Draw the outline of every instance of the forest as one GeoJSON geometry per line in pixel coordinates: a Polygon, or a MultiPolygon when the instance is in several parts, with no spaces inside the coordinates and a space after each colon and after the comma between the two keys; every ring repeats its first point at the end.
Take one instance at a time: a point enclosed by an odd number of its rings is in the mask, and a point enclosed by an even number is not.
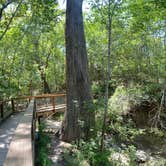
{"type": "MultiPolygon", "coordinates": [[[[46,118],[43,117],[36,122],[35,165],[38,166],[166,166],[166,0],[160,0],[45,0],[0,0],[0,101],[26,96],[62,94],[66,95],[65,100],[66,104],[64,113],[56,113],[46,118]],[[51,133],[49,128],[56,123],[59,125],[58,131],[51,133]],[[57,146],[57,142],[63,143],[64,147],[57,146]]],[[[0,120],[0,127],[5,122],[0,120]]]]}

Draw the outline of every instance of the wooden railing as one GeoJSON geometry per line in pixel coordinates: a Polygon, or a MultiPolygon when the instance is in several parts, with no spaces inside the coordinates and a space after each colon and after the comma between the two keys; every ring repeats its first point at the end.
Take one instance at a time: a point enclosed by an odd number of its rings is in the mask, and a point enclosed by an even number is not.
{"type": "Polygon", "coordinates": [[[0,104],[0,115],[1,119],[5,119],[3,118],[6,117],[10,115],[10,114],[9,110],[13,110],[10,112],[14,112],[13,101],[14,100],[4,100],[6,101],[1,101],[0,104]],[[5,110],[8,110],[8,112],[5,112],[5,110]]]}
{"type": "MultiPolygon", "coordinates": [[[[19,123],[15,131],[14,135],[10,144],[6,159],[3,165],[4,166],[34,166],[35,146],[35,139],[36,123],[37,117],[36,119],[36,114],[37,106],[40,106],[40,102],[43,104],[44,99],[48,104],[51,104],[56,110],[56,104],[61,101],[56,101],[56,99],[63,98],[63,102],[67,102],[65,100],[65,94],[46,94],[44,95],[31,96],[25,97],[21,97],[9,100],[4,101],[0,103],[3,107],[5,102],[11,102],[12,110],[14,113],[16,110],[14,104],[15,101],[23,99],[26,100],[30,100],[28,107],[24,113],[24,114],[19,123]]],[[[1,109],[1,114],[4,111],[4,109],[1,109]]]]}
{"type": "Polygon", "coordinates": [[[45,105],[48,106],[52,106],[55,110],[55,106],[64,103],[62,104],[66,103],[66,97],[65,99],[66,94],[47,94],[43,95],[40,95],[34,96],[36,100],[36,103],[37,109],[41,106],[45,105]]]}
{"type": "MultiPolygon", "coordinates": [[[[65,98],[66,94],[62,93],[58,93],[60,94],[47,94],[32,96],[22,96],[5,100],[1,101],[0,102],[0,121],[8,117],[13,113],[18,112],[21,110],[26,110],[26,108],[30,100],[34,98],[36,101],[37,108],[38,106],[39,108],[41,104],[42,106],[44,102],[47,106],[49,104],[53,106],[54,109],[57,103],[58,105],[58,101],[55,100],[58,98],[63,98],[65,100],[65,98]]],[[[66,101],[63,101],[64,104],[66,101]]]]}
{"type": "Polygon", "coordinates": [[[16,100],[13,98],[11,99],[0,101],[0,121],[1,121],[10,116],[11,114],[21,110],[25,110],[27,106],[29,100],[26,99],[16,100]]]}
{"type": "Polygon", "coordinates": [[[35,116],[34,118],[35,112],[35,99],[32,99],[29,104],[28,107],[20,121],[15,131],[14,135],[10,144],[6,159],[3,165],[4,166],[34,166],[34,155],[35,149],[34,151],[35,141],[35,116]]]}

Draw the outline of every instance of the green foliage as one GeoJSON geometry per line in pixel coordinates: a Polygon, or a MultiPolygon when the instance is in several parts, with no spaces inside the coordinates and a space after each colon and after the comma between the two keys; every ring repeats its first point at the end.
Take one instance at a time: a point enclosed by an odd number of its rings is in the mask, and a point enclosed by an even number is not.
{"type": "MultiPolygon", "coordinates": [[[[3,97],[7,97],[26,94],[30,94],[30,84],[33,90],[37,89],[41,92],[43,91],[42,86],[43,86],[39,69],[39,65],[46,77],[48,83],[52,92],[58,91],[62,91],[65,87],[64,75],[65,71],[65,63],[64,18],[63,11],[58,8],[57,1],[51,0],[32,0],[22,3],[16,16],[13,20],[5,36],[0,42],[0,95],[3,97]],[[48,66],[46,68],[46,61],[48,54],[50,54],[48,66]]],[[[130,84],[130,82],[134,82],[140,85],[158,81],[159,84],[165,84],[165,43],[165,1],[145,1],[140,0],[136,1],[132,1],[126,0],[119,3],[115,12],[112,28],[111,67],[111,81],[113,81],[115,86],[119,85],[121,83],[130,84]]],[[[105,88],[105,78],[107,58],[107,14],[108,4],[95,0],[89,2],[91,8],[89,13],[85,12],[85,27],[87,47],[89,62],[89,71],[93,86],[92,89],[95,95],[95,97],[104,94],[105,88]]],[[[12,2],[13,8],[9,5],[8,10],[3,11],[3,16],[0,22],[0,32],[3,32],[13,13],[13,9],[19,4],[14,0],[12,2]]],[[[112,1],[111,8],[112,9],[115,1],[112,1]]],[[[112,95],[112,82],[110,89],[112,95]]],[[[2,1],[3,5],[6,1],[2,1]]]]}
{"type": "Polygon", "coordinates": [[[153,102],[160,103],[161,97],[161,93],[163,89],[164,88],[162,84],[150,83],[146,85],[130,85],[126,87],[127,86],[118,86],[114,94],[109,100],[109,107],[110,111],[116,112],[122,115],[123,113],[124,115],[130,112],[135,107],[141,106],[144,102],[150,103],[153,102]]]}
{"type": "Polygon", "coordinates": [[[100,152],[99,143],[94,141],[94,139],[87,142],[85,142],[81,140],[79,143],[79,145],[74,144],[70,149],[64,151],[64,157],[66,165],[79,166],[101,166],[120,166],[122,163],[127,162],[128,162],[128,164],[132,166],[136,165],[136,158],[135,154],[136,152],[136,148],[133,146],[127,146],[123,149],[121,149],[119,150],[113,147],[109,147],[111,148],[102,152],[100,152]],[[123,157],[122,159],[118,161],[111,157],[113,154],[125,156],[125,160],[128,160],[126,161],[122,161],[123,157]]]}
{"type": "MultiPolygon", "coordinates": [[[[84,14],[84,18],[89,65],[89,72],[92,84],[92,91],[94,98],[94,103],[85,103],[85,107],[96,113],[96,127],[95,129],[96,137],[86,142],[82,140],[64,155],[69,166],[85,166],[90,164],[95,166],[120,165],[120,162],[108,161],[110,153],[118,152],[128,154],[131,166],[135,165],[135,147],[129,146],[119,151],[113,148],[112,144],[126,142],[131,144],[137,136],[149,134],[149,139],[153,140],[154,136],[158,142],[164,142],[165,137],[165,133],[157,127],[152,130],[146,131],[138,129],[130,118],[123,116],[134,112],[135,109],[146,105],[150,105],[150,110],[155,113],[159,110],[161,102],[161,92],[165,91],[166,65],[166,5],[166,1],[162,0],[128,0],[120,1],[116,9],[112,22],[111,69],[111,77],[109,89],[109,94],[113,96],[109,99],[109,114],[107,118],[107,125],[106,130],[108,135],[111,135],[112,140],[107,140],[108,145],[107,150],[101,153],[99,149],[104,107],[105,82],[107,58],[108,26],[108,1],[88,0],[90,7],[90,12],[84,14]],[[115,89],[115,93],[112,95],[115,89]]],[[[0,40],[0,100],[20,95],[26,95],[31,94],[33,90],[37,90],[43,94],[43,85],[42,74],[44,75],[49,86],[52,92],[65,91],[65,61],[64,18],[63,11],[59,9],[57,1],[53,0],[25,0],[21,5],[16,15],[2,40],[0,40]]],[[[44,126],[42,123],[39,128],[39,140],[38,145],[39,149],[37,162],[44,166],[47,166],[51,164],[47,156],[48,155],[49,137],[43,132],[44,126]]],[[[0,19],[0,34],[3,33],[12,15],[14,10],[18,6],[18,1],[12,0],[12,6],[3,11],[3,15],[0,19]]],[[[165,106],[163,103],[159,120],[165,122],[166,117],[165,106]]],[[[7,1],[1,0],[0,9],[7,1]]],[[[111,9],[113,8],[115,1],[113,0],[111,4],[111,9]]],[[[56,121],[62,119],[61,115],[56,121]]],[[[79,124],[83,126],[82,121],[79,124]]],[[[147,111],[148,107],[143,110],[147,111]]]]}
{"type": "MultiPolygon", "coordinates": [[[[139,113],[141,110],[145,115],[149,110],[149,114],[148,117],[144,120],[146,120],[146,127],[151,126],[153,126],[154,121],[160,121],[157,123],[161,123],[164,125],[163,120],[164,122],[164,108],[162,108],[161,113],[159,119],[154,119],[153,124],[151,119],[155,117],[155,116],[158,112],[158,107],[161,103],[161,99],[162,85],[156,84],[151,84],[153,83],[146,85],[142,86],[138,85],[131,85],[127,87],[123,86],[118,86],[113,96],[110,98],[109,103],[109,112],[110,122],[111,120],[109,127],[110,132],[113,132],[118,139],[118,140],[122,141],[126,141],[128,142],[133,141],[136,136],[144,133],[144,130],[143,130],[136,128],[137,120],[135,124],[134,121],[135,117],[139,119],[143,118],[144,117],[139,117],[140,115],[145,116],[139,113]],[[135,111],[139,112],[137,115],[135,111]],[[151,117],[150,115],[151,112],[151,117]]],[[[158,127],[162,128],[162,126],[158,125],[158,127]]]]}
{"type": "Polygon", "coordinates": [[[50,151],[48,151],[50,144],[49,146],[50,139],[48,135],[45,135],[47,134],[42,131],[45,129],[45,124],[43,123],[42,122],[39,126],[39,141],[37,143],[37,149],[38,147],[37,151],[36,164],[42,166],[51,166],[51,161],[48,157],[48,152],[50,151]]]}
{"type": "MultiPolygon", "coordinates": [[[[63,50],[64,46],[63,21],[62,11],[58,9],[57,1],[53,0],[44,1],[40,0],[36,0],[32,1],[31,0],[22,3],[16,15],[12,21],[10,26],[7,30],[7,32],[0,42],[0,94],[1,98],[5,98],[12,97],[19,95],[30,95],[34,90],[38,90],[43,92],[43,81],[41,78],[41,74],[39,70],[39,65],[46,77],[46,79],[53,92],[56,91],[60,91],[64,85],[64,61],[63,50]],[[36,49],[36,41],[38,41],[38,49],[36,49]],[[49,58],[47,63],[48,54],[50,54],[49,58]]],[[[0,32],[3,32],[9,20],[13,13],[13,9],[15,9],[18,4],[15,0],[12,0],[6,10],[3,10],[3,16],[0,21],[0,28],[0,32]]],[[[5,0],[2,4],[6,4],[5,0]]]]}
{"type": "Polygon", "coordinates": [[[108,159],[108,157],[110,154],[110,152],[109,151],[105,151],[103,152],[99,152],[95,155],[94,159],[94,163],[91,165],[98,166],[102,166],[100,165],[105,166],[110,166],[111,163],[110,162],[108,159]]]}
{"type": "Polygon", "coordinates": [[[109,108],[111,113],[112,111],[122,115],[122,114],[124,115],[128,113],[134,106],[139,105],[144,101],[148,101],[149,97],[145,92],[143,88],[140,86],[124,87],[126,86],[118,86],[114,94],[110,99],[109,102],[109,108]]]}
{"type": "Polygon", "coordinates": [[[87,142],[81,140],[76,144],[73,145],[72,149],[69,150],[64,153],[64,156],[65,160],[68,164],[69,165],[75,165],[82,166],[87,165],[98,166],[102,165],[103,166],[109,166],[109,162],[108,157],[110,153],[109,152],[109,151],[100,152],[99,141],[100,138],[98,136],[95,140],[95,138],[90,140],[87,142]],[[72,155],[72,159],[71,157],[72,155]]]}
{"type": "Polygon", "coordinates": [[[108,128],[107,130],[111,133],[112,133],[113,139],[114,139],[116,143],[124,142],[126,143],[133,142],[136,137],[136,136],[140,135],[144,133],[144,131],[145,130],[141,129],[136,128],[136,127],[132,120],[130,119],[125,120],[122,116],[112,112],[112,113],[109,114],[110,118],[111,116],[111,123],[108,128]]]}
{"type": "Polygon", "coordinates": [[[132,166],[136,165],[136,154],[135,156],[136,151],[136,147],[132,145],[130,147],[129,145],[127,149],[126,150],[127,155],[128,153],[130,160],[130,164],[129,162],[130,166],[132,166]]]}
{"type": "Polygon", "coordinates": [[[128,166],[135,166],[139,164],[136,161],[136,147],[132,145],[129,146],[124,147],[126,148],[120,149],[112,148],[110,152],[111,153],[109,157],[109,160],[112,166],[119,166],[123,165],[128,166]]]}
{"type": "MultiPolygon", "coordinates": [[[[112,21],[113,21],[112,30],[111,65],[111,80],[115,80],[116,85],[122,83],[129,84],[133,82],[140,84],[155,82],[158,80],[159,82],[165,80],[164,67],[165,69],[165,44],[162,42],[165,41],[165,23],[164,19],[166,11],[165,7],[164,2],[150,1],[144,1],[140,0],[136,1],[130,1],[121,1],[118,6],[112,21]]],[[[106,45],[107,41],[107,18],[108,14],[107,11],[108,7],[107,3],[103,3],[95,0],[89,2],[92,7],[92,11],[87,21],[86,25],[88,49],[88,54],[90,61],[90,73],[92,73],[91,77],[95,82],[99,82],[105,80],[105,76],[107,57],[106,59],[107,49],[106,45]]],[[[111,1],[112,3],[116,1],[111,1]]]]}

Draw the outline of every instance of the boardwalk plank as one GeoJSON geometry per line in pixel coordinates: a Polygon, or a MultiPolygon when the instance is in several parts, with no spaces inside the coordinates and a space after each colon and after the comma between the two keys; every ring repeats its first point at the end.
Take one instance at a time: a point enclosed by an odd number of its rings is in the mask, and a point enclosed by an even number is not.
{"type": "Polygon", "coordinates": [[[20,120],[23,115],[23,113],[16,113],[12,115],[9,118],[2,122],[1,121],[0,130],[0,166],[2,166],[7,154],[9,146],[16,128],[17,127],[20,120]]]}
{"type": "Polygon", "coordinates": [[[32,138],[31,133],[32,120],[33,108],[33,102],[32,100],[28,107],[26,112],[25,112],[23,117],[22,117],[18,126],[15,132],[7,154],[7,157],[4,163],[4,166],[33,166],[34,164],[33,151],[33,147],[31,139],[32,138]]]}

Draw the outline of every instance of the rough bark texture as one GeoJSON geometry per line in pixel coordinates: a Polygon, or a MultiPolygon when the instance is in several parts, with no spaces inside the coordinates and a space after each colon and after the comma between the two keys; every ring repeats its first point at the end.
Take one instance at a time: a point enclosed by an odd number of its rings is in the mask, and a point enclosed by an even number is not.
{"type": "Polygon", "coordinates": [[[47,81],[46,76],[44,69],[41,68],[39,64],[38,67],[38,69],[40,73],[40,75],[42,82],[43,87],[43,91],[45,94],[50,93],[51,93],[51,91],[49,85],[47,81]]]}
{"type": "Polygon", "coordinates": [[[62,131],[62,139],[66,141],[70,141],[78,139],[81,137],[84,138],[89,138],[91,124],[95,123],[94,122],[94,114],[91,110],[90,112],[88,107],[91,101],[90,84],[89,82],[88,69],[87,55],[85,41],[83,23],[82,8],[82,4],[83,0],[67,0],[66,21],[66,64],[67,98],[67,110],[65,115],[65,119],[62,131]]]}
{"type": "Polygon", "coordinates": [[[41,79],[43,83],[43,87],[44,93],[47,93],[45,94],[50,93],[51,93],[51,91],[49,87],[48,83],[46,79],[46,74],[43,72],[39,73],[41,74],[41,79]]]}

